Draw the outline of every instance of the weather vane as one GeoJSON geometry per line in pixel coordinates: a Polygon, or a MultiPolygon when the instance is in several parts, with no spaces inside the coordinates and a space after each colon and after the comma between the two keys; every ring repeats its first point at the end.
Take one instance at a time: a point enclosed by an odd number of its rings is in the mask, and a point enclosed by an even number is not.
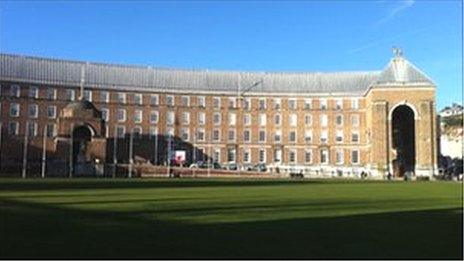
{"type": "Polygon", "coordinates": [[[403,54],[403,52],[401,48],[393,47],[393,52],[396,58],[397,57],[401,57],[403,54]]]}

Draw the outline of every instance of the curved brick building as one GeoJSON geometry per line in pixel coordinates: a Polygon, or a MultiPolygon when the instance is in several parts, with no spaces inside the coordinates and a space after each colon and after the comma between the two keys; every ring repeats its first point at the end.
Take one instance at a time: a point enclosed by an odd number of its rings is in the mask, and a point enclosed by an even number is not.
{"type": "Polygon", "coordinates": [[[358,177],[363,171],[373,178],[384,178],[388,171],[398,178],[408,172],[417,176],[430,176],[436,171],[437,153],[435,98],[435,83],[398,52],[382,71],[366,72],[347,72],[273,73],[169,69],[60,60],[0,53],[1,117],[1,173],[21,173],[31,176],[41,173],[41,167],[45,166],[47,175],[62,173],[89,173],[95,162],[110,165],[115,163],[146,162],[156,165],[167,164],[169,156],[176,150],[185,151],[187,164],[193,161],[211,159],[222,164],[233,163],[245,166],[264,162],[271,172],[278,170],[282,173],[297,171],[313,177],[331,176],[358,177]]]}

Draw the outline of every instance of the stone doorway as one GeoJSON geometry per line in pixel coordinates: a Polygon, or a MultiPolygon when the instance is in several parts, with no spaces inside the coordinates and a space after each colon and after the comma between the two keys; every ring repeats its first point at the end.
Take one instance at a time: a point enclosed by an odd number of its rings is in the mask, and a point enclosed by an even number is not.
{"type": "Polygon", "coordinates": [[[415,148],[415,115],[413,110],[407,105],[400,105],[393,110],[392,117],[392,143],[393,157],[392,161],[393,173],[394,177],[404,177],[405,173],[414,173],[416,153],[415,148]]]}

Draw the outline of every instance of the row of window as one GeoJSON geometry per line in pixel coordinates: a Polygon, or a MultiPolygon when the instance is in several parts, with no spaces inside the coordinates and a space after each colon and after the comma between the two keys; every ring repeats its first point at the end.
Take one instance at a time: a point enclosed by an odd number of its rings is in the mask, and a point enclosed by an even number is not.
{"type": "MultiPolygon", "coordinates": [[[[186,128],[180,128],[180,138],[185,141],[200,142],[204,142],[207,138],[205,129],[200,128],[195,130],[196,135],[190,138],[190,129],[186,128]]],[[[221,129],[213,129],[211,133],[211,140],[215,142],[221,141],[221,129]]],[[[233,128],[227,131],[227,141],[236,141],[236,132],[233,128]]],[[[246,129],[243,133],[243,142],[251,142],[252,136],[251,130],[246,129]]],[[[126,130],[125,126],[116,126],[117,137],[124,137],[126,134],[126,130]]],[[[338,131],[337,130],[335,140],[338,144],[344,142],[344,136],[343,131],[338,131]]],[[[320,143],[328,143],[328,134],[327,130],[323,130],[320,135],[320,143]]],[[[278,143],[282,142],[282,131],[278,130],[274,132],[274,142],[278,143]]],[[[266,142],[266,130],[259,130],[258,135],[258,142],[266,142]]],[[[288,139],[289,142],[296,142],[297,138],[296,131],[293,130],[289,132],[288,139]]],[[[309,143],[313,142],[312,137],[313,135],[311,130],[305,131],[305,142],[309,143]]],[[[359,132],[351,132],[351,143],[359,143],[359,132]]],[[[136,138],[142,135],[142,126],[136,126],[132,131],[136,138]]],[[[174,136],[174,129],[169,127],[166,131],[166,137],[174,136]]],[[[157,135],[158,131],[156,127],[150,127],[150,136],[157,135]]]]}
{"type": "MultiPolygon", "coordinates": [[[[324,148],[319,150],[319,163],[324,164],[329,164],[330,159],[329,154],[329,149],[324,148]]],[[[344,149],[335,149],[335,164],[344,164],[344,149]]],[[[360,160],[359,150],[355,149],[350,151],[350,160],[351,164],[359,164],[360,160]]],[[[289,163],[297,163],[297,149],[288,149],[288,153],[287,158],[289,163]]],[[[246,148],[242,150],[243,156],[242,158],[244,163],[250,163],[252,156],[252,149],[246,148]]],[[[227,148],[227,162],[236,162],[236,148],[227,148]]],[[[306,149],[304,152],[304,162],[308,164],[313,163],[313,151],[310,149],[306,149]]],[[[274,149],[273,153],[274,159],[272,160],[276,163],[282,163],[282,149],[274,149]]],[[[258,162],[266,162],[266,149],[261,147],[258,151],[258,162]]],[[[221,154],[221,148],[215,148],[213,155],[213,159],[218,162],[221,162],[220,156],[221,154]]]]}
{"type": "MultiPolygon", "coordinates": [[[[26,126],[27,134],[30,137],[34,137],[38,135],[38,124],[35,122],[27,122],[26,126]]],[[[20,122],[12,121],[8,123],[8,134],[11,135],[19,135],[20,122]]],[[[47,137],[51,138],[55,136],[56,136],[56,124],[50,123],[46,125],[45,133],[46,132],[47,137]]]]}
{"type": "MultiPolygon", "coordinates": [[[[115,101],[121,104],[126,104],[128,94],[124,92],[117,92],[113,93],[115,101]]],[[[45,98],[49,100],[57,100],[57,88],[47,88],[46,91],[45,98]]],[[[39,99],[39,88],[36,86],[30,86],[28,90],[28,97],[30,98],[39,99]]],[[[21,97],[21,87],[18,85],[11,85],[9,95],[12,97],[21,97]]],[[[110,92],[102,90],[103,91],[99,91],[99,102],[106,103],[110,103],[110,92]]],[[[296,98],[289,98],[287,101],[287,108],[290,110],[296,110],[298,106],[296,98]]],[[[65,99],[71,101],[75,100],[76,96],[74,89],[66,89],[65,99]]],[[[272,98],[273,103],[272,108],[279,111],[282,107],[282,98],[272,98]]],[[[344,98],[334,98],[335,104],[334,108],[341,111],[344,107],[344,98]]],[[[138,93],[133,94],[133,102],[139,105],[143,105],[143,94],[138,93]]],[[[258,98],[258,110],[264,110],[268,107],[266,98],[258,98]]],[[[228,108],[237,108],[238,102],[237,97],[228,97],[228,108]]],[[[319,109],[324,110],[328,109],[328,98],[319,98],[319,109]]],[[[359,98],[350,98],[350,108],[354,110],[359,109],[359,98]]],[[[250,110],[252,98],[247,97],[243,99],[242,107],[246,110],[250,110]]],[[[175,106],[175,95],[166,95],[166,106],[175,106]]],[[[206,96],[196,96],[198,107],[206,107],[206,96]]],[[[181,98],[181,105],[187,107],[191,105],[190,101],[192,97],[183,95],[181,98]]],[[[94,100],[93,94],[91,90],[84,90],[83,97],[85,100],[92,101],[94,100]]],[[[159,98],[158,94],[150,94],[150,105],[159,105],[159,98]]],[[[218,109],[221,108],[221,97],[213,97],[213,107],[218,109]]],[[[314,100],[309,98],[304,100],[304,109],[313,109],[312,101],[314,100]]]]}
{"type": "MultiPolygon", "coordinates": [[[[20,103],[10,103],[10,117],[20,117],[20,103]]],[[[28,107],[28,116],[31,118],[37,118],[39,113],[39,109],[37,104],[30,104],[28,107]]],[[[126,109],[117,109],[116,116],[118,122],[126,122],[126,109]]],[[[134,115],[133,119],[135,123],[141,123],[143,120],[143,110],[139,109],[134,110],[134,115]]],[[[52,105],[47,106],[47,118],[56,118],[56,106],[52,105]]],[[[171,125],[175,123],[175,115],[173,111],[167,111],[166,124],[171,125]]],[[[158,123],[159,117],[159,112],[155,110],[150,112],[150,116],[149,119],[150,123],[158,123]]],[[[294,127],[298,125],[296,114],[290,114],[288,118],[289,125],[294,127]]],[[[205,112],[198,112],[198,124],[203,126],[206,122],[206,116],[205,112]]],[[[236,113],[229,113],[228,121],[230,126],[235,126],[237,117],[236,113]]],[[[183,112],[181,122],[183,124],[190,124],[190,112],[183,112]]],[[[258,124],[265,127],[267,123],[266,114],[259,114],[258,119],[258,124]]],[[[328,116],[324,114],[320,116],[320,127],[327,127],[328,123],[328,116]]],[[[213,122],[216,126],[221,124],[221,113],[213,113],[213,122]]],[[[351,124],[354,128],[359,126],[359,115],[351,115],[351,124]]],[[[105,121],[109,121],[110,117],[110,111],[106,108],[101,108],[102,116],[105,121]]],[[[244,114],[243,119],[244,126],[251,126],[251,114],[244,114]]],[[[282,125],[282,118],[280,114],[276,114],[274,117],[274,125],[282,125]]],[[[337,126],[343,126],[343,115],[336,115],[335,120],[337,126]]],[[[305,125],[312,125],[312,115],[305,115],[305,125]]]]}

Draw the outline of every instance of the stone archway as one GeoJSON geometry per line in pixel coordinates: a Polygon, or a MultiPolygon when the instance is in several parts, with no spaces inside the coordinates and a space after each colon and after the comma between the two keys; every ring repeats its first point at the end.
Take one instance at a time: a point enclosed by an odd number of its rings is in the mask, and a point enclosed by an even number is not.
{"type": "Polygon", "coordinates": [[[392,138],[391,136],[393,155],[392,161],[393,171],[393,175],[397,177],[403,177],[406,172],[414,172],[415,170],[416,159],[415,140],[415,117],[417,116],[414,111],[410,106],[403,104],[393,109],[391,116],[391,128],[392,138]]]}
{"type": "Polygon", "coordinates": [[[76,175],[87,175],[93,173],[93,165],[89,153],[89,146],[92,140],[92,131],[90,127],[85,125],[75,127],[72,131],[72,142],[73,140],[72,149],[72,154],[74,169],[76,175]]]}

